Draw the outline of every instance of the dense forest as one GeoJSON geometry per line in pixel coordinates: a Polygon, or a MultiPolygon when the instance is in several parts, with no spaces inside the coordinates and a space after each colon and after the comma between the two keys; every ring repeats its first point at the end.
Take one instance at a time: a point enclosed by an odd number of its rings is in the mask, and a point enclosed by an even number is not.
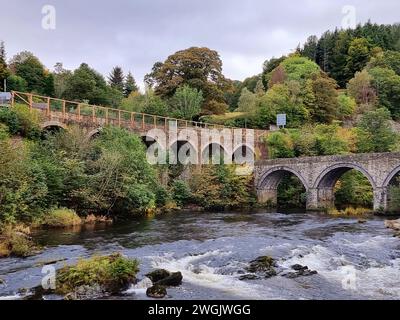
{"type": "MultiPolygon", "coordinates": [[[[394,129],[400,116],[400,25],[379,25],[368,23],[353,30],[338,30],[325,32],[320,38],[313,36],[287,56],[266,60],[261,73],[242,81],[233,81],[223,75],[222,62],[218,53],[211,49],[194,47],[174,53],[163,62],[156,62],[145,78],[146,89],[141,93],[131,71],[126,74],[121,67],[115,66],[107,78],[84,62],[74,71],[64,69],[62,63],[57,63],[53,70],[47,69],[34,54],[24,51],[7,60],[4,42],[0,47],[0,87],[7,79],[7,90],[24,91],[140,112],[253,128],[269,129],[275,122],[277,113],[286,113],[288,121],[287,129],[271,132],[265,139],[271,157],[291,157],[368,152],[382,152],[399,150],[398,135],[394,129]]],[[[240,207],[242,203],[250,205],[254,203],[250,180],[235,176],[231,168],[220,166],[195,175],[189,183],[177,179],[179,168],[170,169],[172,176],[168,185],[162,186],[159,182],[165,168],[150,168],[144,159],[145,151],[139,139],[132,139],[129,133],[119,129],[107,129],[95,142],[81,143],[84,133],[76,129],[43,139],[34,114],[27,114],[22,106],[14,110],[2,109],[0,115],[0,141],[2,153],[0,171],[0,219],[10,221],[41,219],[44,213],[55,208],[66,207],[85,215],[127,212],[146,212],[156,208],[208,203],[209,208],[240,207]]],[[[336,186],[337,205],[369,206],[373,195],[371,188],[364,177],[353,171],[346,174],[336,186]]],[[[281,185],[280,199],[284,203],[297,206],[305,202],[304,191],[298,181],[289,176],[281,185]]]]}

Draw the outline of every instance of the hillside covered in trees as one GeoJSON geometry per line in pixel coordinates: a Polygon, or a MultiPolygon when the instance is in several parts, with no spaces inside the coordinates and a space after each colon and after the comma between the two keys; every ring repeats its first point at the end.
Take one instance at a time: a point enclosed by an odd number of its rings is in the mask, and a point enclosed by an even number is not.
{"type": "MultiPolygon", "coordinates": [[[[284,158],[366,152],[399,151],[398,135],[394,129],[400,117],[400,25],[384,26],[368,23],[353,30],[337,30],[324,33],[320,38],[310,37],[305,44],[286,56],[266,60],[261,73],[242,81],[233,81],[224,76],[222,60],[217,52],[207,48],[194,47],[174,53],[163,62],[157,62],[145,77],[146,91],[141,92],[131,72],[125,73],[118,65],[105,77],[84,62],[75,70],[65,70],[60,62],[51,71],[32,53],[24,51],[7,60],[3,42],[0,51],[0,85],[6,78],[8,90],[26,91],[94,104],[105,105],[132,111],[213,122],[243,127],[268,129],[274,123],[278,113],[287,113],[288,123],[287,129],[271,132],[265,139],[271,158],[284,158]]],[[[2,110],[0,117],[0,142],[7,155],[3,160],[16,159],[19,165],[4,166],[0,173],[7,178],[0,187],[7,196],[0,200],[4,220],[20,220],[36,218],[51,207],[69,207],[86,214],[118,212],[122,207],[141,212],[173,202],[181,207],[191,203],[209,203],[212,208],[234,207],[253,203],[254,198],[248,180],[239,181],[229,169],[222,166],[195,176],[190,185],[186,182],[172,179],[170,185],[157,188],[159,172],[143,164],[144,150],[138,139],[132,141],[126,132],[111,130],[99,140],[88,145],[78,143],[83,133],[77,129],[42,142],[35,115],[26,115],[26,110],[17,109],[13,111],[2,110]],[[103,169],[121,173],[121,183],[98,191],[98,185],[103,185],[103,169]],[[22,147],[12,139],[16,134],[24,139],[22,147]],[[141,168],[141,176],[135,177],[136,168],[141,168]],[[24,206],[16,206],[24,199],[24,206]],[[117,162],[112,157],[120,155],[117,162]],[[230,193],[225,192],[228,185],[230,193]]],[[[371,186],[361,174],[352,171],[343,176],[336,188],[337,205],[369,206],[373,195],[371,186]]],[[[304,190],[299,182],[289,176],[281,185],[280,199],[282,203],[297,205],[304,203],[304,190]]]]}

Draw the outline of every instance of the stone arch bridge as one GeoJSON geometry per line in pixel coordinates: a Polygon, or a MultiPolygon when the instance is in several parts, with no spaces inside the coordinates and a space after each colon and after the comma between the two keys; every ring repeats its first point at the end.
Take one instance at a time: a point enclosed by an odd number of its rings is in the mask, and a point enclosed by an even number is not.
{"type": "Polygon", "coordinates": [[[307,195],[307,209],[311,210],[326,209],[334,206],[334,188],[336,183],[345,172],[354,169],[362,173],[369,181],[373,189],[374,196],[373,202],[374,210],[388,210],[388,191],[390,184],[400,171],[400,153],[373,153],[369,154],[359,154],[332,156],[266,160],[256,162],[255,171],[255,184],[259,201],[263,203],[277,204],[277,189],[280,182],[286,174],[292,174],[298,177],[306,189],[307,195]]]}
{"type": "Polygon", "coordinates": [[[266,151],[262,138],[267,132],[266,130],[258,130],[229,127],[199,122],[147,114],[70,101],[27,93],[12,91],[11,100],[11,105],[23,104],[28,106],[30,110],[36,110],[40,115],[42,129],[66,129],[71,125],[75,124],[86,129],[89,138],[95,136],[106,126],[110,125],[124,128],[137,134],[142,137],[144,143],[149,147],[157,143],[162,150],[175,152],[176,158],[182,153],[186,153],[191,164],[199,164],[213,152],[218,151],[218,155],[223,158],[225,163],[239,162],[244,159],[252,159],[252,165],[255,159],[267,158],[266,151]]]}

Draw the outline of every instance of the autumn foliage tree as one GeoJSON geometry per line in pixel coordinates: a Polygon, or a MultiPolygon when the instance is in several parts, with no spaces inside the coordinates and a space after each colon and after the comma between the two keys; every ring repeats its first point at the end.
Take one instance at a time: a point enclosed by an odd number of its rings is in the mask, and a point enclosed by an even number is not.
{"type": "Polygon", "coordinates": [[[156,94],[164,98],[169,98],[173,96],[178,88],[184,85],[188,85],[193,88],[200,90],[203,94],[204,100],[202,107],[204,113],[222,113],[227,110],[227,106],[224,96],[224,92],[230,89],[231,83],[222,75],[222,62],[219,55],[216,51],[205,48],[194,47],[177,52],[170,56],[162,63],[159,62],[155,64],[150,74],[146,75],[145,80],[149,86],[154,86],[156,94]]]}

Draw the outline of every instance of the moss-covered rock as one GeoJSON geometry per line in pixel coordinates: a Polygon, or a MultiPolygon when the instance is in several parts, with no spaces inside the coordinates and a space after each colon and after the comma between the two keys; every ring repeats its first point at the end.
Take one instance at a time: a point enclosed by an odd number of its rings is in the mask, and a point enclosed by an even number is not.
{"type": "Polygon", "coordinates": [[[118,293],[127,288],[130,284],[135,282],[139,264],[137,260],[128,259],[118,253],[108,256],[96,256],[89,259],[83,259],[78,261],[75,265],[62,268],[57,273],[56,293],[65,295],[72,293],[78,293],[83,296],[81,291],[82,287],[87,286],[87,288],[94,287],[100,287],[102,292],[113,294],[118,293]]]}
{"type": "Polygon", "coordinates": [[[147,289],[146,294],[147,296],[152,298],[159,299],[163,298],[167,295],[167,291],[165,286],[157,285],[153,285],[153,286],[147,289]]]}
{"type": "Polygon", "coordinates": [[[268,278],[276,275],[277,274],[275,268],[276,264],[275,260],[271,257],[267,256],[261,256],[255,259],[256,260],[251,261],[249,267],[246,268],[247,271],[253,273],[264,273],[265,277],[268,278]]]}

